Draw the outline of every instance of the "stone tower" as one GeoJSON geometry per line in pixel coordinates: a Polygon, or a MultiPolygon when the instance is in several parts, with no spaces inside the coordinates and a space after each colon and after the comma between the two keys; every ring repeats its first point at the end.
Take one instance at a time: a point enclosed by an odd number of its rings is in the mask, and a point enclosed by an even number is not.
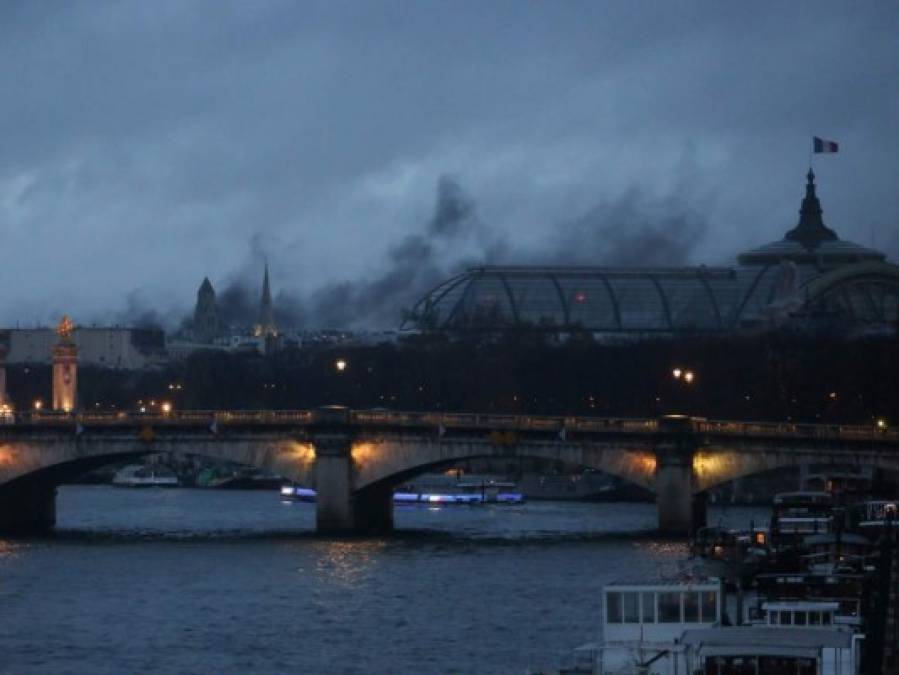
{"type": "Polygon", "coordinates": [[[268,338],[278,336],[278,329],[274,317],[270,287],[268,263],[265,263],[262,293],[260,307],[259,321],[255,328],[254,335],[268,338]]]}
{"type": "Polygon", "coordinates": [[[59,340],[52,350],[52,370],[53,376],[52,385],[53,409],[57,411],[70,412],[76,411],[77,401],[77,349],[73,336],[76,326],[66,314],[61,320],[56,330],[59,340]]]}
{"type": "Polygon", "coordinates": [[[215,293],[210,280],[206,276],[198,290],[193,322],[193,338],[196,342],[211,343],[220,334],[220,327],[216,304],[215,293]]]}

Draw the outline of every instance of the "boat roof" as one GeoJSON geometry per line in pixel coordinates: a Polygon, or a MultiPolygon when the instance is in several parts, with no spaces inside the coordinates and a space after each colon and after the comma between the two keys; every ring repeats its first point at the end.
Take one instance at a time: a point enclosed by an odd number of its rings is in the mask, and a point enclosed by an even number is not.
{"type": "Polygon", "coordinates": [[[792,492],[777,493],[774,498],[774,503],[782,503],[785,501],[801,501],[805,500],[820,501],[832,501],[833,497],[829,492],[819,491],[796,491],[792,492]]]}
{"type": "Polygon", "coordinates": [[[867,545],[871,544],[870,540],[866,537],[862,535],[850,532],[845,532],[838,536],[834,533],[827,533],[811,535],[802,538],[805,545],[813,545],[835,543],[839,540],[842,543],[848,544],[867,545]]]}
{"type": "Polygon", "coordinates": [[[768,649],[777,648],[818,649],[822,647],[849,648],[851,644],[853,632],[832,628],[810,628],[794,627],[787,630],[779,627],[757,626],[741,626],[737,627],[722,627],[686,630],[681,641],[685,644],[699,646],[726,647],[730,648],[729,653],[750,654],[772,654],[768,649]]]}
{"type": "Polygon", "coordinates": [[[605,591],[620,591],[624,590],[633,591],[644,591],[661,590],[665,591],[678,590],[694,590],[698,589],[707,590],[718,590],[720,586],[720,579],[715,577],[681,580],[646,580],[616,581],[606,584],[604,588],[605,591]]]}

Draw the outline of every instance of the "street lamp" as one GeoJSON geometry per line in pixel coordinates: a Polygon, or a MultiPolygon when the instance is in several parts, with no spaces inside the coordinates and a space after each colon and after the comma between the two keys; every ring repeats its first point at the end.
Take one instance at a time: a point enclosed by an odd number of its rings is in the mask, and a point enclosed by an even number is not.
{"type": "Polygon", "coordinates": [[[335,361],[335,367],[338,372],[344,372],[348,365],[346,360],[341,358],[335,361]]]}
{"type": "Polygon", "coordinates": [[[671,373],[674,380],[684,385],[687,389],[687,393],[683,395],[685,397],[684,406],[687,410],[683,411],[687,414],[692,414],[690,409],[691,407],[689,399],[690,395],[690,391],[695,380],[696,376],[694,371],[680,366],[677,366],[672,369],[671,373]]]}

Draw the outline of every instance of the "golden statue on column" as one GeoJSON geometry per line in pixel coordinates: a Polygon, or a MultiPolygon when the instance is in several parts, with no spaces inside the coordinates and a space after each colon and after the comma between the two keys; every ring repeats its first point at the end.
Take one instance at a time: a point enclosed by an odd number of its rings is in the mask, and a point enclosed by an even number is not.
{"type": "Polygon", "coordinates": [[[72,412],[76,409],[77,401],[77,347],[73,338],[76,327],[74,322],[65,314],[56,329],[59,340],[52,350],[53,390],[53,409],[58,411],[72,412]]]}
{"type": "Polygon", "coordinates": [[[0,341],[0,416],[4,416],[9,415],[12,411],[6,388],[6,379],[5,360],[7,352],[7,348],[5,344],[0,341]]]}

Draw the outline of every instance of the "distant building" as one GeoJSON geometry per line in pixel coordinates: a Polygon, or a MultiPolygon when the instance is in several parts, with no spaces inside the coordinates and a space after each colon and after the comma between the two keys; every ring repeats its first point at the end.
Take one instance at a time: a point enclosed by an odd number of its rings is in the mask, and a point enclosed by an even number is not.
{"type": "MultiPolygon", "coordinates": [[[[80,365],[96,366],[116,369],[137,370],[162,365],[167,359],[165,336],[161,329],[118,327],[79,327],[73,331],[73,339],[78,351],[78,361],[80,365]]],[[[52,352],[57,343],[57,334],[53,328],[0,328],[0,341],[8,346],[7,364],[51,364],[52,352]]]]}
{"type": "Polygon", "coordinates": [[[409,330],[455,333],[490,332],[516,326],[556,333],[588,332],[601,339],[633,339],[700,334],[726,334],[782,328],[803,332],[848,335],[895,334],[899,317],[899,266],[887,262],[884,253],[840,239],[834,231],[824,225],[813,174],[810,169],[798,224],[781,239],[740,254],[736,266],[647,268],[491,266],[473,268],[444,282],[421,299],[401,328],[409,330]]]}
{"type": "Polygon", "coordinates": [[[193,340],[199,343],[210,344],[221,334],[221,327],[218,315],[215,292],[209,279],[205,277],[198,290],[192,328],[193,340]]]}

